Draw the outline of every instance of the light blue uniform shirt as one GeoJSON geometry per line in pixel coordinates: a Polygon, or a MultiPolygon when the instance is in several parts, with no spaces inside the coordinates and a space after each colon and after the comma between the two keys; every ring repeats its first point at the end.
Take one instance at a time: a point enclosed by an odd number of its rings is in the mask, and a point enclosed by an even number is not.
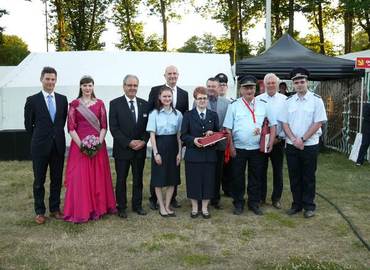
{"type": "MultiPolygon", "coordinates": [[[[301,98],[296,94],[287,98],[285,105],[285,110],[279,115],[278,120],[284,123],[288,124],[293,134],[298,138],[302,137],[305,133],[311,126],[314,123],[327,121],[327,118],[325,108],[323,101],[320,96],[315,94],[310,91],[306,91],[308,92],[301,98]]],[[[319,138],[322,133],[321,127],[317,132],[307,139],[304,145],[308,146],[315,145],[319,143],[319,138]]],[[[289,144],[293,144],[287,136],[285,141],[289,144]]]]}
{"type": "Polygon", "coordinates": [[[255,119],[256,117],[256,123],[254,123],[252,114],[247,107],[241,98],[239,98],[228,106],[227,112],[224,120],[223,127],[227,128],[232,130],[232,137],[235,148],[249,150],[254,150],[259,149],[260,135],[255,135],[253,131],[257,128],[261,128],[265,117],[267,117],[271,126],[276,125],[276,121],[275,117],[271,114],[266,101],[260,99],[258,100],[254,99],[251,104],[254,109],[255,119]]]}
{"type": "Polygon", "coordinates": [[[182,119],[182,115],[180,111],[176,110],[177,114],[175,114],[173,110],[169,111],[162,109],[158,112],[158,110],[154,109],[149,115],[146,131],[150,132],[154,132],[157,135],[174,135],[178,133],[180,131],[181,127],[182,119]]]}
{"type": "MultiPolygon", "coordinates": [[[[267,101],[268,106],[271,113],[275,118],[277,120],[278,120],[278,115],[280,115],[285,108],[284,109],[286,98],[288,98],[284,95],[277,92],[272,96],[269,96],[267,92],[261,94],[256,97],[257,100],[262,99],[266,101],[267,101]]],[[[278,136],[281,138],[285,138],[285,134],[282,127],[282,122],[278,121],[277,121],[276,132],[276,136],[278,136]]]]}

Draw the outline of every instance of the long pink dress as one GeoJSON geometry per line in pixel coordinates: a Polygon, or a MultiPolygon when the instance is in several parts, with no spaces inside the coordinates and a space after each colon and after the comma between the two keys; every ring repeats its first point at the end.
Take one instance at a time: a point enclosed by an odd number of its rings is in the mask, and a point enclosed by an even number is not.
{"type": "MultiPolygon", "coordinates": [[[[95,156],[90,157],[80,152],[79,147],[72,139],[68,157],[65,179],[66,192],[64,210],[64,220],[76,223],[80,223],[98,219],[104,214],[116,212],[116,204],[113,191],[112,180],[107,149],[104,141],[101,148],[95,156]]],[[[76,108],[79,106],[80,101],[77,99],[70,103],[68,115],[68,131],[76,131],[81,140],[90,134],[99,137],[99,132],[95,129],[89,123],[76,108]]],[[[88,107],[96,116],[99,120],[101,129],[107,129],[107,118],[104,104],[101,100],[97,100],[96,103],[88,107]]]]}

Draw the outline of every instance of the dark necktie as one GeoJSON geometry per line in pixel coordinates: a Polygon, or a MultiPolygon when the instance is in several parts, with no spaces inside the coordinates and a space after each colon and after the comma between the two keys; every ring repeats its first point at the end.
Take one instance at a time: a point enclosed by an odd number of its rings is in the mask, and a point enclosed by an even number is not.
{"type": "Polygon", "coordinates": [[[136,119],[135,108],[133,104],[134,101],[132,100],[128,101],[130,102],[130,109],[134,122],[135,123],[136,123],[136,119]]]}
{"type": "Polygon", "coordinates": [[[201,112],[200,115],[201,120],[204,121],[205,119],[205,117],[203,116],[205,116],[203,112],[201,112]]]}

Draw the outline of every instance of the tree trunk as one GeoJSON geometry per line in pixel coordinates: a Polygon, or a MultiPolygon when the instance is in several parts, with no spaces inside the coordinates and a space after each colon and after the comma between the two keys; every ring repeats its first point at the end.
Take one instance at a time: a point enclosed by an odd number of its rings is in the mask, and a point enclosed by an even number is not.
{"type": "Polygon", "coordinates": [[[280,15],[280,0],[276,0],[272,1],[272,3],[274,6],[272,10],[276,11],[275,12],[275,13],[273,16],[275,34],[274,32],[274,38],[275,40],[279,39],[282,35],[283,31],[281,24],[280,15]]]}
{"type": "Polygon", "coordinates": [[[237,1],[238,3],[238,21],[239,25],[238,29],[239,35],[238,40],[241,42],[243,42],[243,27],[242,10],[242,4],[243,0],[239,0],[237,1]]]}
{"type": "Polygon", "coordinates": [[[163,51],[167,51],[167,26],[166,9],[166,5],[165,0],[160,0],[160,4],[161,14],[163,30],[163,40],[162,47],[163,51]]]}
{"type": "Polygon", "coordinates": [[[288,31],[289,35],[293,36],[294,32],[294,0],[289,0],[289,24],[288,31]]]}
{"type": "Polygon", "coordinates": [[[324,55],[325,55],[325,51],[324,42],[325,42],[324,37],[323,25],[322,10],[322,6],[320,2],[318,5],[318,27],[320,39],[320,53],[324,55]]]}
{"type": "Polygon", "coordinates": [[[345,43],[345,54],[348,53],[350,53],[352,50],[352,41],[353,23],[353,11],[349,10],[346,7],[346,10],[344,14],[344,36],[345,40],[344,45],[345,43]]]}
{"type": "Polygon", "coordinates": [[[57,19],[57,42],[56,47],[58,51],[67,51],[68,49],[67,45],[66,44],[66,37],[67,35],[65,27],[65,23],[64,10],[62,1],[58,0],[55,0],[53,4],[54,5],[56,9],[57,19]]]}

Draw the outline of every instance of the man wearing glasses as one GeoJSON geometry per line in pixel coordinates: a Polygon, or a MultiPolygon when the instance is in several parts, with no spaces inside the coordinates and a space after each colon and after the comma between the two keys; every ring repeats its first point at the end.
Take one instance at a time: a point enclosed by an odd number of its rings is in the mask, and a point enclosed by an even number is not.
{"type": "Polygon", "coordinates": [[[304,208],[304,217],[309,218],[315,216],[315,205],[314,201],[315,195],[315,187],[316,181],[315,176],[319,146],[319,138],[322,133],[321,128],[323,122],[327,121],[326,111],[321,97],[308,90],[308,82],[309,72],[303,68],[297,68],[292,70],[290,74],[296,94],[287,98],[284,111],[279,115],[278,120],[282,122],[284,131],[286,135],[286,154],[291,190],[293,198],[292,206],[287,212],[288,215],[293,215],[300,212],[304,208]]]}
{"type": "MultiPolygon", "coordinates": [[[[263,162],[263,153],[259,151],[260,146],[261,128],[265,117],[268,117],[271,130],[270,136],[275,139],[276,125],[276,121],[268,109],[267,102],[262,99],[256,100],[254,97],[256,89],[256,78],[250,75],[246,75],[239,78],[240,90],[241,97],[228,106],[228,108],[223,125],[232,137],[230,144],[230,154],[232,158],[232,193],[234,208],[233,214],[238,215],[242,214],[245,202],[244,198],[245,190],[245,175],[246,165],[248,165],[248,185],[247,189],[248,199],[248,208],[257,215],[264,215],[260,207],[261,173],[263,162]]],[[[270,140],[268,147],[269,153],[272,149],[274,140],[270,140]]]]}

